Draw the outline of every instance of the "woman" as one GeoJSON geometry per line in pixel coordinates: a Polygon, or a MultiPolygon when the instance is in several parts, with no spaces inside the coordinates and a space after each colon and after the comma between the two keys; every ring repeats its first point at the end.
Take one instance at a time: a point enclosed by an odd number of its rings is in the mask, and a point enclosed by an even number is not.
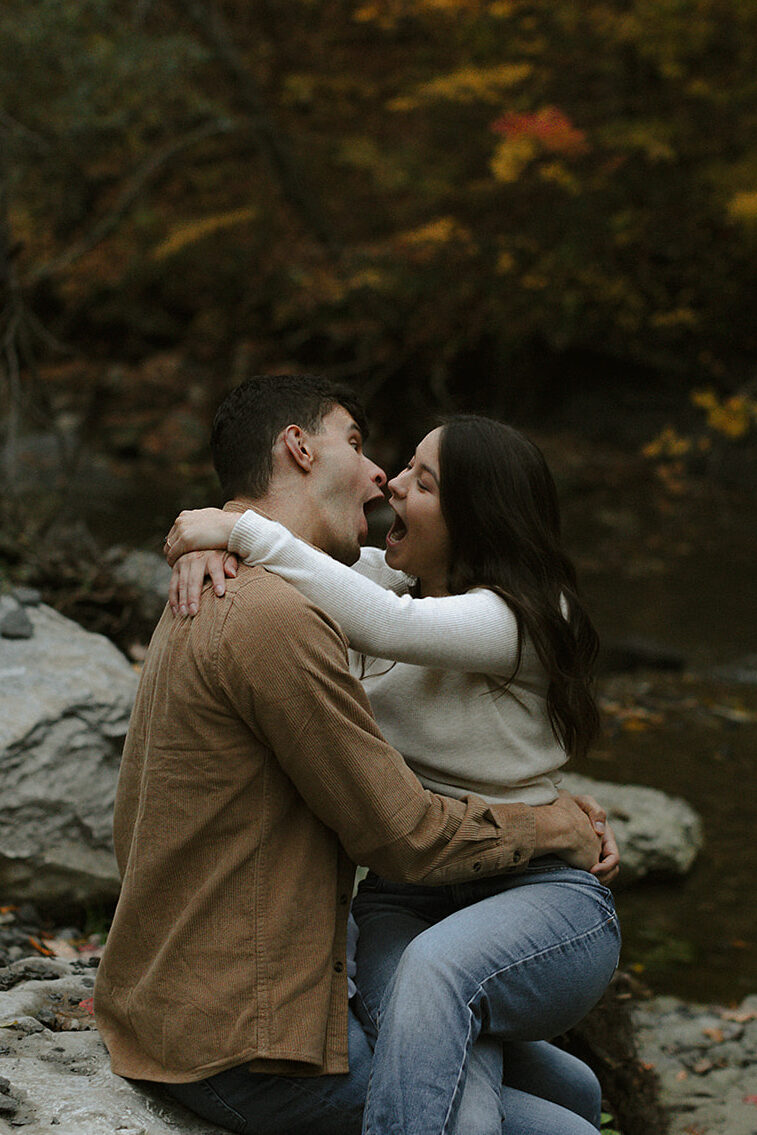
{"type": "MultiPolygon", "coordinates": [[[[389,485],[395,518],[387,537],[385,561],[376,549],[365,549],[354,572],[294,538],[286,529],[252,512],[182,514],[170,534],[170,563],[184,551],[226,541],[229,549],[284,576],[340,623],[353,648],[363,652],[362,677],[380,728],[429,789],[458,797],[471,791],[490,800],[545,804],[556,798],[558,771],[568,756],[586,752],[599,720],[589,684],[597,637],[577,595],[574,569],[560,547],[559,514],[554,483],[540,451],[516,430],[486,418],[462,415],[430,433],[419,445],[411,462],[389,485]]],[[[552,1046],[537,1043],[576,1024],[599,998],[617,963],[619,934],[611,897],[596,877],[552,857],[531,863],[525,872],[454,887],[399,885],[370,876],[362,883],[353,908],[360,930],[357,959],[358,1002],[367,1028],[375,1031],[385,989],[394,991],[383,1005],[417,1003],[416,1033],[433,992],[447,982],[460,992],[459,1011],[467,1016],[471,1044],[482,1030],[505,1043],[477,1042],[461,1107],[457,1129],[500,1131],[504,1106],[507,1130],[578,1135],[598,1127],[597,1101],[578,1103],[580,1072],[552,1046]],[[506,1088],[496,1099],[481,1086],[496,1080],[503,1053],[506,1088]]],[[[441,1106],[453,1115],[468,1051],[447,1053],[440,1037],[440,1083],[451,1085],[441,1106]]],[[[172,582],[172,606],[191,611],[196,583],[188,569],[172,582]]]]}

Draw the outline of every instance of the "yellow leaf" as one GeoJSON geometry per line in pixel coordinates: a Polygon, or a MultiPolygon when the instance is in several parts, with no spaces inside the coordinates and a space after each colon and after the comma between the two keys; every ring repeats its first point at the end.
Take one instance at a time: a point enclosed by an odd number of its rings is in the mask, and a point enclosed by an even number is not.
{"type": "Polygon", "coordinates": [[[439,245],[446,244],[454,240],[460,240],[469,241],[471,233],[452,216],[442,216],[414,230],[408,230],[400,234],[399,238],[404,244],[417,245],[439,245]]]}
{"type": "Polygon", "coordinates": [[[736,194],[732,197],[727,206],[728,212],[732,219],[748,223],[752,223],[757,221],[757,191],[744,191],[736,194]]]}
{"type": "Polygon", "coordinates": [[[553,182],[574,195],[580,193],[580,186],[578,180],[567,168],[562,162],[554,162],[543,166],[539,171],[539,175],[543,180],[553,182]]]}
{"type": "Polygon", "coordinates": [[[175,255],[189,245],[221,230],[252,220],[258,211],[250,208],[244,208],[183,223],[176,228],[153,252],[153,259],[159,261],[175,255]]]}
{"type": "Polygon", "coordinates": [[[499,103],[503,91],[511,88],[526,79],[534,70],[530,63],[518,62],[502,64],[490,67],[465,67],[420,85],[413,91],[390,102],[389,107],[394,110],[408,110],[427,102],[446,101],[464,104],[476,102],[499,103]]]}
{"type": "Polygon", "coordinates": [[[531,138],[525,137],[506,138],[497,144],[489,166],[496,180],[506,183],[515,182],[535,155],[538,146],[531,138]]]}
{"type": "Polygon", "coordinates": [[[651,320],[652,326],[662,328],[682,326],[695,326],[697,322],[697,316],[692,308],[682,307],[665,312],[660,312],[652,315],[651,320]]]}
{"type": "Polygon", "coordinates": [[[503,275],[508,274],[513,271],[516,265],[515,257],[508,251],[503,249],[498,256],[496,266],[496,273],[503,275]]]}

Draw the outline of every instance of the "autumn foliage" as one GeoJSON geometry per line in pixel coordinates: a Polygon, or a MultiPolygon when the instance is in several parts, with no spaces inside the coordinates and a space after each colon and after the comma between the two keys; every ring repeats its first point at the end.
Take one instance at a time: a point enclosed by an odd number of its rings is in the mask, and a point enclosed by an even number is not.
{"type": "Polygon", "coordinates": [[[282,0],[254,5],[235,0],[33,0],[0,12],[0,130],[4,145],[0,179],[0,258],[13,285],[4,297],[3,331],[17,350],[20,373],[63,357],[105,367],[179,349],[214,395],[249,371],[308,366],[354,381],[368,397],[408,412],[467,404],[511,414],[532,397],[553,398],[563,359],[573,358],[611,388],[617,367],[678,386],[685,406],[691,389],[709,389],[722,401],[751,381],[756,340],[754,262],[757,239],[757,2],[753,0],[373,0],[282,0]]]}

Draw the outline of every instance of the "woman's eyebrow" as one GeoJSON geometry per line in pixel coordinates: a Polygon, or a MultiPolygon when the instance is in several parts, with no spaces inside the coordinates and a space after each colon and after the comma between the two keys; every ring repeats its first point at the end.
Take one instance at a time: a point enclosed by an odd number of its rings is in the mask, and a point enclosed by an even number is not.
{"type": "Polygon", "coordinates": [[[437,474],[433,468],[424,463],[420,463],[419,467],[422,471],[427,472],[432,478],[439,488],[439,479],[437,474]]]}

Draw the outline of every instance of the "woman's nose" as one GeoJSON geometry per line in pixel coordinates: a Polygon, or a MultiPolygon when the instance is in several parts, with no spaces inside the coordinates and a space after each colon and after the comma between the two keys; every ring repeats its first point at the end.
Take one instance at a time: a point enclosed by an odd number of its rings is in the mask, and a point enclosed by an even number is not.
{"type": "Polygon", "coordinates": [[[392,495],[400,497],[404,495],[405,489],[403,475],[404,471],[387,482],[387,488],[392,495]]]}

